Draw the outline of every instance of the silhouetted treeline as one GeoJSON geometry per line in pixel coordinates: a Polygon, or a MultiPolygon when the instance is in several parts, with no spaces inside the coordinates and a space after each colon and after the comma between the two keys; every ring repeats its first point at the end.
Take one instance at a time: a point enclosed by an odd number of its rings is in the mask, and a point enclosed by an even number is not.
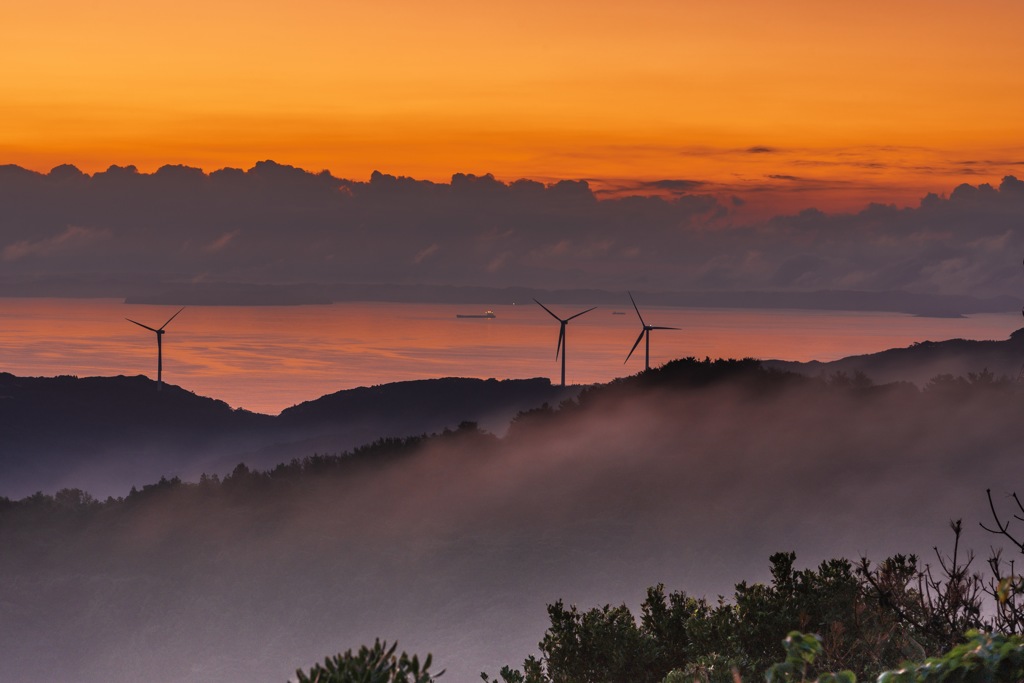
{"type": "Polygon", "coordinates": [[[252,469],[241,462],[226,476],[202,474],[196,482],[186,482],[178,477],[161,477],[157,482],[132,488],[126,496],[98,500],[86,491],[76,488],[64,488],[51,495],[40,492],[18,500],[0,496],[0,524],[44,523],[48,520],[63,522],[111,510],[131,511],[133,507],[158,498],[174,498],[186,505],[202,500],[219,500],[238,501],[251,496],[260,498],[251,502],[262,505],[268,502],[264,497],[287,493],[317,480],[353,476],[393,464],[413,455],[423,443],[429,440],[436,445],[456,442],[464,446],[468,440],[481,449],[492,447],[497,441],[496,437],[480,430],[476,423],[465,421],[455,430],[445,430],[440,434],[393,438],[381,438],[371,443],[340,454],[316,454],[281,464],[266,470],[252,469]]]}

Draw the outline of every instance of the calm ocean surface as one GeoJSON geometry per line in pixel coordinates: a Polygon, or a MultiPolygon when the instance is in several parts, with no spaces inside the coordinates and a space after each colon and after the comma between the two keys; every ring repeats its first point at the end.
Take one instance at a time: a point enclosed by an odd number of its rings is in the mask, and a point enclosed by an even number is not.
{"type": "MultiPolygon", "coordinates": [[[[317,306],[259,307],[188,307],[168,327],[164,339],[164,380],[199,394],[223,400],[234,407],[275,414],[286,407],[342,389],[415,379],[455,376],[504,379],[544,376],[558,382],[561,362],[554,359],[559,324],[531,301],[520,305],[494,306],[495,319],[457,319],[456,313],[483,313],[473,306],[435,304],[345,303],[317,306]]],[[[753,357],[793,360],[828,360],[910,344],[916,341],[951,339],[1005,339],[1020,326],[1019,314],[981,314],[959,319],[921,318],[902,314],[789,310],[697,309],[642,307],[647,323],[680,329],[651,333],[651,366],[686,356],[721,358],[753,357]]],[[[155,328],[175,313],[176,307],[129,305],[110,299],[0,299],[0,370],[22,376],[76,375],[80,376],[145,375],[156,378],[156,335],[124,320],[128,317],[155,328]]],[[[643,370],[643,343],[625,365],[625,358],[641,327],[628,302],[618,309],[603,307],[569,322],[567,383],[602,382],[643,370]]],[[[550,304],[549,308],[565,318],[588,307],[550,304]]]]}

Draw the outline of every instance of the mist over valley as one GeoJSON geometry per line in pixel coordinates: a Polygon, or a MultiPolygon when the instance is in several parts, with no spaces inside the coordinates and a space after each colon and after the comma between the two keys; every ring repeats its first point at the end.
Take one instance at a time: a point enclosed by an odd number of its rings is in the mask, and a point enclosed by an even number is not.
{"type": "MultiPolygon", "coordinates": [[[[560,599],[583,606],[639,602],[646,587],[660,582],[696,595],[730,595],[733,583],[766,579],[770,553],[796,550],[798,566],[812,566],[832,556],[883,558],[895,552],[927,554],[950,541],[949,518],[965,519],[964,544],[982,551],[994,541],[974,524],[988,516],[985,488],[1002,497],[1013,488],[1023,428],[1017,385],[988,375],[924,386],[844,381],[843,376],[809,377],[767,369],[755,361],[683,361],[584,391],[575,399],[536,405],[515,418],[501,438],[467,421],[431,438],[389,439],[352,452],[263,467],[239,466],[221,477],[152,481],[120,500],[96,501],[85,491],[4,501],[0,518],[3,621],[3,679],[24,680],[44,661],[50,676],[85,681],[285,680],[298,667],[381,636],[413,652],[432,653],[450,681],[470,681],[533,653],[545,623],[545,604],[560,599]]],[[[350,409],[343,394],[303,410],[350,409]]]]}

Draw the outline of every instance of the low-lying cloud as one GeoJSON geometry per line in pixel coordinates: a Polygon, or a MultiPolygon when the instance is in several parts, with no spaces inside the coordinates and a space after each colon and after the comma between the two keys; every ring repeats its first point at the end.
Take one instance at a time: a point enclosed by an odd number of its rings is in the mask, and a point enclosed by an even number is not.
{"type": "Polygon", "coordinates": [[[45,257],[63,253],[72,253],[93,243],[110,239],[113,235],[109,230],[101,229],[94,229],[71,225],[62,232],[53,236],[35,241],[23,240],[9,244],[3,248],[2,257],[4,261],[12,262],[32,257],[45,257]]]}
{"type": "MultiPolygon", "coordinates": [[[[752,223],[735,214],[742,202],[718,196],[698,180],[664,179],[604,198],[583,181],[538,182],[526,180],[505,183],[488,176],[457,174],[446,184],[376,173],[367,181],[348,180],[265,161],[248,170],[224,169],[210,173],[181,166],[166,166],[151,174],[119,166],[90,176],[64,165],[45,175],[10,166],[0,169],[0,253],[6,265],[3,282],[10,287],[58,279],[71,291],[77,280],[101,274],[112,283],[129,281],[153,289],[208,273],[207,282],[272,283],[371,283],[621,289],[802,291],[848,288],[978,296],[1018,295],[1022,285],[1018,253],[1024,253],[1024,183],[1009,175],[998,185],[961,185],[946,195],[930,194],[912,209],[874,203],[855,213],[827,213],[813,208],[752,223]],[[815,264],[797,272],[793,264],[815,264]]],[[[769,176],[787,183],[803,182],[792,175],[769,176]]],[[[771,155],[771,148],[755,147],[747,153],[771,155]]]]}
{"type": "MultiPolygon", "coordinates": [[[[1022,433],[1019,397],[979,389],[960,397],[900,387],[851,391],[802,383],[749,389],[730,387],[590,399],[555,420],[539,415],[513,426],[504,441],[458,432],[430,443],[421,452],[341,476],[314,476],[269,489],[240,477],[219,496],[182,498],[156,492],[118,513],[96,515],[48,554],[9,552],[3,555],[1,671],[14,678],[45,665],[55,678],[115,682],[158,672],[160,681],[284,679],[292,670],[381,635],[421,654],[431,650],[452,681],[468,681],[532,654],[545,626],[544,604],[560,598],[585,606],[640,601],[645,588],[658,582],[699,595],[729,594],[735,581],[767,579],[769,553],[795,549],[801,567],[835,556],[882,558],[897,551],[929,555],[932,546],[949,547],[948,519],[964,517],[964,546],[983,552],[996,540],[976,527],[988,515],[985,488],[992,487],[1000,503],[1012,487],[1022,433]]],[[[0,526],[12,543],[25,530],[0,526]]]]}

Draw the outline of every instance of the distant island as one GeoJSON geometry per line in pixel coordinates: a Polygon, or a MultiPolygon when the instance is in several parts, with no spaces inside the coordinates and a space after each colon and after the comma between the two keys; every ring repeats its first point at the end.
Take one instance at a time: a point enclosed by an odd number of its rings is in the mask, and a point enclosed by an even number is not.
{"type": "MultiPolygon", "coordinates": [[[[322,305],[336,302],[365,301],[412,303],[442,303],[489,306],[527,302],[532,299],[551,300],[566,304],[621,305],[626,292],[601,289],[545,289],[522,287],[493,287],[442,285],[409,285],[369,283],[330,284],[260,284],[203,282],[165,287],[122,284],[119,289],[136,290],[124,298],[129,304],[235,306],[299,305],[322,305]]],[[[697,308],[726,308],[871,311],[904,313],[924,317],[961,317],[968,314],[1018,312],[1024,300],[1011,296],[979,297],[959,295],[923,294],[895,291],[820,290],[805,292],[781,291],[645,291],[644,298],[649,305],[697,308]]],[[[0,295],[15,296],[30,295],[29,290],[14,290],[0,286],[0,295]]]]}

